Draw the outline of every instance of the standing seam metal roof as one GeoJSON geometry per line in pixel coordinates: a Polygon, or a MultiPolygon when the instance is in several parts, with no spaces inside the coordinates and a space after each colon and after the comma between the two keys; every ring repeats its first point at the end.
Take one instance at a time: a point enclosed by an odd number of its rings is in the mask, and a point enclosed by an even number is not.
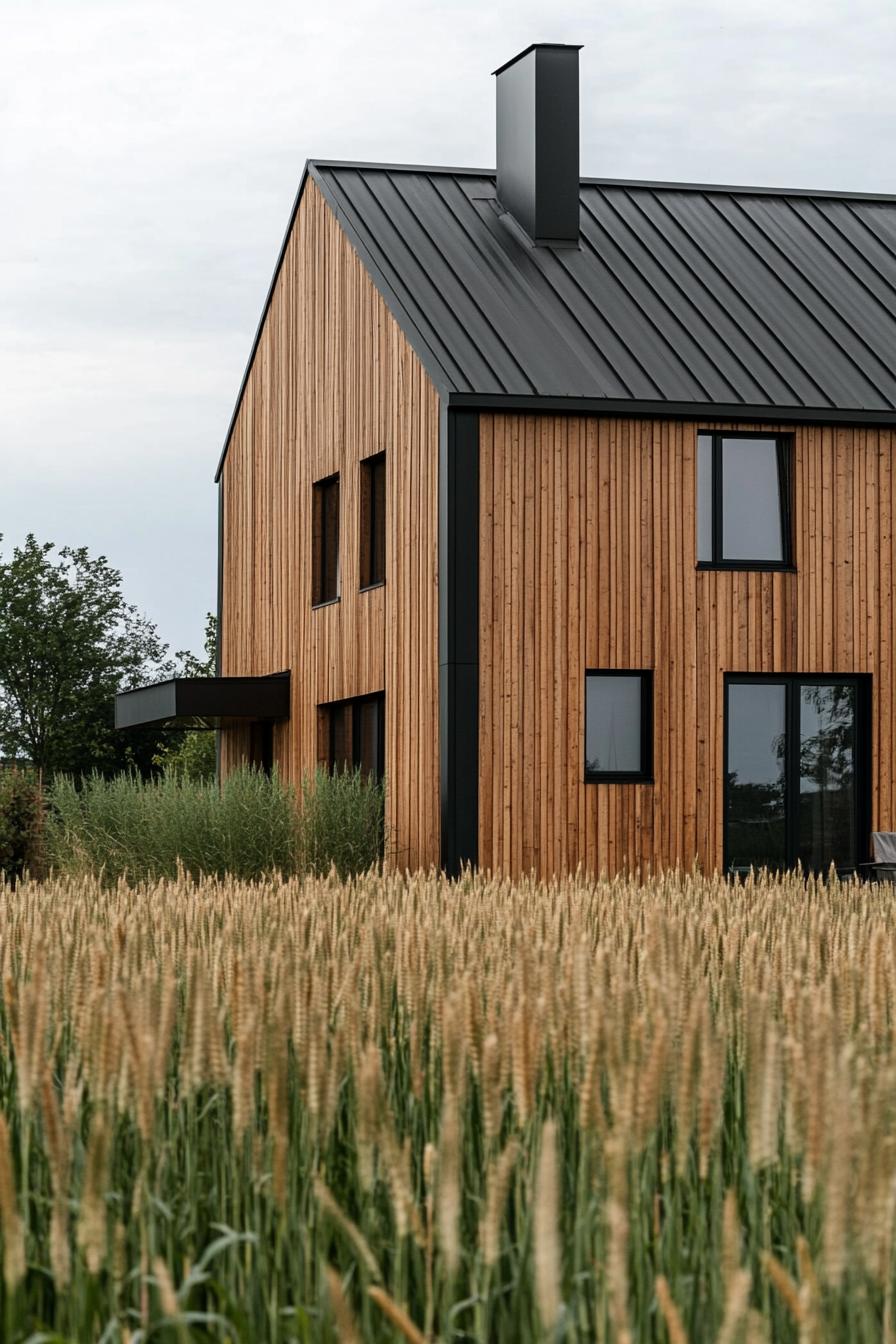
{"type": "Polygon", "coordinates": [[[606,403],[617,412],[628,401],[644,410],[694,406],[731,413],[846,415],[896,421],[896,197],[592,179],[581,180],[580,247],[534,246],[497,200],[495,175],[492,171],[310,161],[308,167],[439,391],[451,400],[552,398],[606,403]]]}

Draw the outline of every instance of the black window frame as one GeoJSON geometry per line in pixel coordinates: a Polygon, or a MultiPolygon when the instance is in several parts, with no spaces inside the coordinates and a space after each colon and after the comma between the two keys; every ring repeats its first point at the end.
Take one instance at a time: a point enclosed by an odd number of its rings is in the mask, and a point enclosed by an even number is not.
{"type": "Polygon", "coordinates": [[[794,435],[786,433],[699,428],[697,432],[695,460],[695,487],[696,509],[695,547],[699,545],[700,503],[698,470],[700,437],[711,438],[711,560],[696,559],[696,568],[701,570],[796,572],[793,537],[794,525],[794,435]],[[763,559],[725,559],[723,553],[723,453],[722,444],[724,439],[773,440],[776,446],[780,519],[782,535],[782,559],[778,561],[763,559]]]}
{"type": "MultiPolygon", "coordinates": [[[[855,814],[857,857],[856,869],[867,860],[870,853],[872,771],[872,719],[873,675],[866,673],[725,673],[723,687],[723,758],[722,791],[723,867],[725,873],[743,871],[731,868],[728,831],[729,719],[729,688],[733,685],[785,685],[785,766],[784,770],[785,850],[790,869],[795,867],[799,854],[799,808],[793,804],[800,794],[800,752],[791,745],[800,741],[800,705],[799,688],[806,685],[848,684],[856,687],[856,752],[857,756],[855,814]]],[[[837,872],[848,873],[856,870],[845,864],[837,872]]]]}
{"type": "Polygon", "coordinates": [[[583,749],[585,783],[641,783],[650,784],[654,783],[653,764],[653,723],[654,678],[652,669],[587,668],[585,672],[584,720],[583,749]],[[587,687],[589,677],[638,677],[641,682],[640,749],[640,768],[636,771],[595,771],[589,768],[587,754],[587,687]]]}
{"type": "Polygon", "coordinates": [[[386,452],[382,451],[361,460],[360,467],[361,472],[359,510],[359,541],[360,591],[365,592],[383,586],[386,581],[386,452]],[[377,536],[381,522],[382,555],[378,555],[377,536]],[[378,499],[377,484],[380,470],[382,474],[381,499],[378,499]],[[379,518],[380,508],[383,516],[379,518]]]}
{"type": "Polygon", "coordinates": [[[312,483],[312,609],[324,607],[340,600],[340,569],[341,495],[340,476],[337,472],[312,483]],[[326,563],[328,544],[326,493],[335,488],[336,493],[335,572],[332,577],[332,592],[328,583],[324,581],[330,577],[326,563]]]}
{"type": "Polygon", "coordinates": [[[374,774],[378,783],[383,780],[385,772],[385,691],[380,691],[361,696],[323,703],[318,706],[318,711],[326,716],[324,739],[326,744],[326,758],[322,762],[331,773],[350,765],[353,770],[360,769],[361,715],[363,706],[373,704],[377,706],[377,747],[374,774]],[[351,761],[344,759],[337,760],[337,715],[346,713],[351,715],[351,761]]]}

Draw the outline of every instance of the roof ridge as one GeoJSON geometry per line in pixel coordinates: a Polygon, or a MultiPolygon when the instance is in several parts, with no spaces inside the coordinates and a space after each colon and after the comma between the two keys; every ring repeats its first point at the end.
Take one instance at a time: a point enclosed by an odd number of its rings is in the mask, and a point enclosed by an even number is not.
{"type": "MultiPolygon", "coordinates": [[[[852,200],[896,204],[896,193],[879,193],[863,191],[815,188],[784,187],[601,177],[582,175],[580,185],[658,190],[678,192],[715,193],[738,195],[758,195],[782,198],[798,197],[820,199],[852,200]]],[[[496,177],[496,168],[470,167],[315,158],[308,161],[317,168],[393,172],[410,172],[456,176],[496,177]]]]}

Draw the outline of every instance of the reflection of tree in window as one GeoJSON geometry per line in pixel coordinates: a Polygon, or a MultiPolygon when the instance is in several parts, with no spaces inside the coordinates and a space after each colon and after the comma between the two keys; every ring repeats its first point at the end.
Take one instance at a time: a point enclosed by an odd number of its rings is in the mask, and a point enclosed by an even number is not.
{"type": "Polygon", "coordinates": [[[800,783],[800,860],[808,867],[821,868],[836,855],[851,854],[854,850],[855,728],[855,687],[847,682],[821,685],[805,684],[801,687],[799,761],[800,783]]]}

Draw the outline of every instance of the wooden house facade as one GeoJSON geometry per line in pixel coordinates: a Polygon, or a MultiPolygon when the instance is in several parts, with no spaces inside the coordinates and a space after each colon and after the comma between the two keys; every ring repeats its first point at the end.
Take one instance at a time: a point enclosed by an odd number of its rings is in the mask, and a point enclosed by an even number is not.
{"type": "MultiPolygon", "coordinates": [[[[692,864],[741,870],[757,865],[854,868],[867,857],[870,831],[896,829],[893,500],[896,453],[896,197],[580,179],[578,157],[578,48],[536,45],[497,72],[497,171],[310,162],[304,174],[219,465],[219,676],[209,683],[208,721],[219,724],[221,771],[248,760],[296,780],[317,765],[350,765],[385,776],[391,859],[402,867],[476,865],[513,874],[692,864]]],[[[120,722],[176,720],[183,686],[163,701],[121,697],[120,722]]]]}

